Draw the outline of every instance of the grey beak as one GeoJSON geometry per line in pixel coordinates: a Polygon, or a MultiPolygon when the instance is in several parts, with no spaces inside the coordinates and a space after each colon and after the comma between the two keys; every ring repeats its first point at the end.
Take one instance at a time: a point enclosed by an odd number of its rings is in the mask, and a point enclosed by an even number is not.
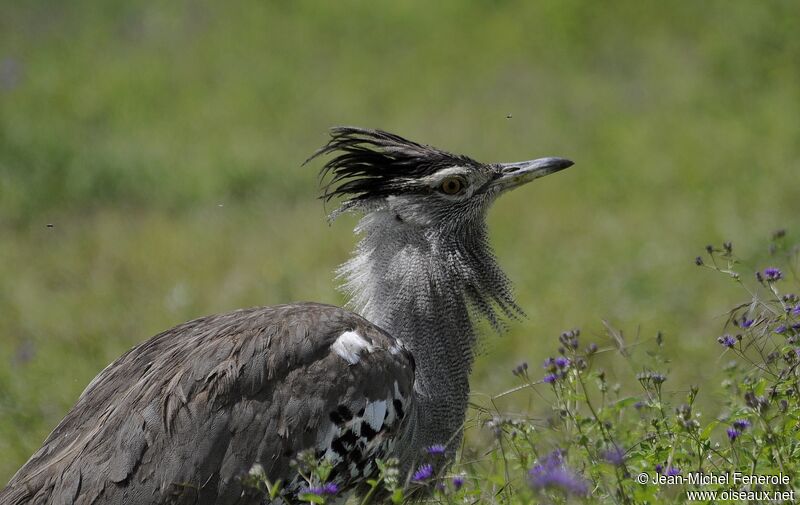
{"type": "Polygon", "coordinates": [[[498,164],[497,178],[492,182],[492,186],[496,187],[501,191],[509,190],[544,176],[566,169],[574,164],[572,161],[566,159],[554,157],[548,157],[534,160],[519,162],[498,164]]]}

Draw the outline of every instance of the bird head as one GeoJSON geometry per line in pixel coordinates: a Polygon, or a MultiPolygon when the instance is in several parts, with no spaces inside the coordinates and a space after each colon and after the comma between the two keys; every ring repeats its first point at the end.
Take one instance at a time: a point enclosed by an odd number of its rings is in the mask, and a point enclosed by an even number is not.
{"type": "Polygon", "coordinates": [[[452,154],[434,147],[417,143],[384,131],[350,127],[336,127],[331,130],[331,140],[308,159],[329,154],[333,154],[321,170],[321,178],[324,182],[322,198],[327,201],[339,196],[345,200],[331,216],[350,210],[366,212],[387,211],[393,215],[396,223],[421,228],[457,229],[483,218],[491,203],[501,194],[540,177],[562,170],[572,165],[571,161],[560,158],[546,158],[514,163],[482,163],[466,156],[452,154]]]}

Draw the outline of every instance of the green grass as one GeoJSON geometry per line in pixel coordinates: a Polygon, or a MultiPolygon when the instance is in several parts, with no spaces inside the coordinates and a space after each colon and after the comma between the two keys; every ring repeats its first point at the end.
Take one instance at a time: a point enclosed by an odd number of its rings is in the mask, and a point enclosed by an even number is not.
{"type": "MultiPolygon", "coordinates": [[[[529,316],[500,338],[486,338],[473,380],[476,392],[495,393],[516,383],[509,370],[525,358],[536,372],[547,351],[543,345],[567,327],[581,326],[587,338],[603,334],[601,318],[649,337],[663,329],[670,344],[670,382],[716,385],[722,376],[718,334],[736,287],[712,282],[691,263],[707,242],[743,244],[740,256],[766,262],[767,250],[747,249],[781,226],[800,234],[800,149],[796,126],[800,111],[800,40],[795,31],[799,17],[793,2],[618,2],[450,2],[225,2],[134,3],[130,2],[25,2],[0,6],[0,454],[0,482],[5,482],[37,447],[99,370],[129,347],[174,324],[208,313],[298,299],[341,303],[330,274],[354,244],[349,217],[328,226],[316,192],[316,167],[298,167],[336,123],[379,127],[486,161],[511,161],[555,154],[576,160],[576,167],[503,198],[490,215],[493,243],[529,316]]],[[[706,386],[697,401],[712,408],[723,399],[706,386]]]]}

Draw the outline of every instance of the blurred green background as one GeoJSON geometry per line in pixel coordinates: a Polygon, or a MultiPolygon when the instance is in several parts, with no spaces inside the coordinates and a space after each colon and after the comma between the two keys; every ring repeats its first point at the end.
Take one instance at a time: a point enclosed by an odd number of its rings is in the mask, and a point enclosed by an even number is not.
{"type": "Polygon", "coordinates": [[[602,341],[602,318],[646,338],[663,329],[673,361],[668,385],[679,390],[701,383],[701,399],[713,407],[722,357],[715,339],[723,327],[725,310],[742,295],[733,285],[692,264],[705,245],[730,240],[758,268],[768,261],[764,241],[776,227],[800,232],[800,13],[794,1],[614,2],[585,1],[213,2],[36,1],[3,3],[0,12],[0,484],[34,452],[95,374],[129,347],[177,323],[209,313],[296,300],[342,303],[331,274],[354,245],[351,216],[328,225],[322,203],[317,200],[317,166],[298,167],[326,138],[326,128],[339,123],[378,127],[485,161],[513,161],[555,154],[576,160],[576,166],[499,200],[489,219],[494,246],[529,316],[501,337],[485,338],[474,379],[474,390],[492,394],[516,384],[509,370],[528,359],[537,378],[539,361],[556,350],[556,336],[565,328],[581,326],[587,339],[602,341]]]}

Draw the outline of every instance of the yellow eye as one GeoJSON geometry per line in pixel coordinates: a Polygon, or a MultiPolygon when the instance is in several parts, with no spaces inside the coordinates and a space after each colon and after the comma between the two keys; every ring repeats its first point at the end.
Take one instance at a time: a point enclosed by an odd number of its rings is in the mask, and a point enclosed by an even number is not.
{"type": "Polygon", "coordinates": [[[458,193],[462,191],[464,184],[461,178],[456,176],[452,176],[444,179],[441,184],[440,188],[442,192],[449,195],[453,195],[458,193]]]}

